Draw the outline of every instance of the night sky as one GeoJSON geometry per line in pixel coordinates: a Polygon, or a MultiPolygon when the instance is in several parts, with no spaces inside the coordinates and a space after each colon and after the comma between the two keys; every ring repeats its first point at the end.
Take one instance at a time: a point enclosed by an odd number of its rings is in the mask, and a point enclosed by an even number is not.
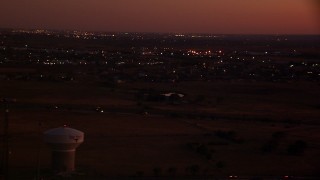
{"type": "Polygon", "coordinates": [[[183,33],[187,32],[194,33],[242,34],[320,34],[320,16],[319,1],[315,0],[1,0],[0,11],[0,28],[14,28],[72,30],[114,31],[127,32],[170,32],[183,33]]]}

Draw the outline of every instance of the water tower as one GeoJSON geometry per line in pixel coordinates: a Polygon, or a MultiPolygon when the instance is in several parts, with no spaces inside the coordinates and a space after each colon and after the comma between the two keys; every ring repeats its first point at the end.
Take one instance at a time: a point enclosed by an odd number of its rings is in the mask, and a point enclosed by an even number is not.
{"type": "Polygon", "coordinates": [[[44,133],[44,139],[45,143],[49,145],[51,147],[52,151],[52,167],[55,172],[71,172],[75,170],[75,153],[76,149],[84,140],[84,133],[78,130],[70,128],[66,126],[63,126],[63,127],[51,129],[45,132],[44,133]]]}

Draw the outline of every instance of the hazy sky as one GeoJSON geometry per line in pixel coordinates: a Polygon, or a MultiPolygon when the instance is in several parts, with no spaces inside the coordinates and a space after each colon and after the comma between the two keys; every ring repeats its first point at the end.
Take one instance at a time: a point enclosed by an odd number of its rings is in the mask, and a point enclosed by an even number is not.
{"type": "Polygon", "coordinates": [[[54,29],[69,29],[107,31],[136,32],[190,32],[213,33],[227,33],[284,34],[320,34],[320,10],[318,0],[1,0],[0,7],[0,27],[5,28],[31,28],[54,29]]]}

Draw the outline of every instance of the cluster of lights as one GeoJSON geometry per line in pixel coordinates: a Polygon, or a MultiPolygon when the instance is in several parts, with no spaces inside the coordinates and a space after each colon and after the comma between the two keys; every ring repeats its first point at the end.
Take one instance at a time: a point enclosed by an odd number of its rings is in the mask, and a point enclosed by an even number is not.
{"type": "Polygon", "coordinates": [[[198,55],[212,55],[212,54],[211,50],[205,51],[190,50],[188,50],[187,53],[189,55],[197,56],[198,55]]]}
{"type": "Polygon", "coordinates": [[[185,37],[185,35],[181,34],[176,34],[175,37],[185,37]]]}

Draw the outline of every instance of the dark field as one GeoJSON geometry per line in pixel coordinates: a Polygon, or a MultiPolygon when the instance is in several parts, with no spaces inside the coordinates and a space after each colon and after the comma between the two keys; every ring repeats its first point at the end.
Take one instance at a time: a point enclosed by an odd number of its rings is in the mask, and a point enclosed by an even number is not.
{"type": "Polygon", "coordinates": [[[18,101],[11,105],[10,120],[10,176],[20,178],[31,178],[36,175],[38,158],[40,163],[40,176],[50,177],[50,150],[42,141],[42,131],[67,124],[85,132],[85,142],[78,148],[76,162],[79,173],[78,178],[136,177],[176,177],[225,177],[229,175],[248,176],[282,176],[286,175],[303,176],[319,176],[320,161],[318,157],[320,152],[319,136],[319,119],[320,115],[319,106],[319,85],[312,83],[271,83],[217,82],[204,83],[198,82],[171,84],[126,83],[113,88],[102,87],[94,82],[86,84],[9,81],[2,81],[0,95],[10,97],[15,96],[18,101]],[[179,104],[169,104],[165,102],[138,102],[135,96],[135,91],[147,88],[152,88],[165,91],[179,91],[186,94],[186,102],[179,104]],[[302,153],[294,154],[288,152],[288,146],[299,140],[306,142],[307,146],[302,153]],[[104,109],[104,113],[94,112],[97,105],[104,109]],[[194,101],[200,94],[206,97],[200,101],[194,101]],[[280,134],[279,138],[274,134],[280,134]]]}

